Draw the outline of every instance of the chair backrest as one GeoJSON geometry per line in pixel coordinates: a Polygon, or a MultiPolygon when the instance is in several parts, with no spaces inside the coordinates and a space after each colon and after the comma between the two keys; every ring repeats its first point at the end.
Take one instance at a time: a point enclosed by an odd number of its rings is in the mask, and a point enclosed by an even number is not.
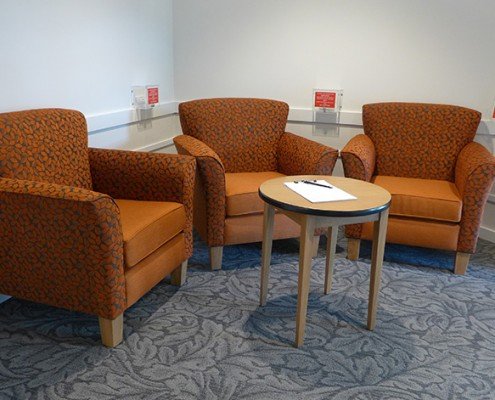
{"type": "Polygon", "coordinates": [[[463,107],[437,104],[405,103],[378,103],[363,105],[363,118],[364,132],[373,140],[376,151],[376,164],[375,175],[381,175],[410,177],[454,181],[455,165],[459,153],[464,146],[472,142],[482,115],[477,111],[463,107]]]}
{"type": "Polygon", "coordinates": [[[273,100],[242,98],[218,98],[197,100],[181,103],[179,107],[181,125],[184,134],[192,136],[205,143],[217,153],[225,166],[226,172],[256,172],[277,170],[277,148],[279,140],[285,130],[289,109],[286,103],[273,100]]]}
{"type": "Polygon", "coordinates": [[[92,187],[89,163],[87,130],[85,117],[78,111],[59,109],[40,109],[0,114],[0,177],[25,180],[40,181],[89,189],[92,187]]]}

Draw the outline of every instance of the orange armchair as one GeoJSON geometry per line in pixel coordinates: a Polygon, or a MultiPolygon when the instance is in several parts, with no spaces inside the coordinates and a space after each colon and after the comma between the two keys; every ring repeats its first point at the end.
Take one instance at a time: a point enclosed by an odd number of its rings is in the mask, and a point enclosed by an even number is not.
{"type": "MultiPolygon", "coordinates": [[[[310,174],[331,175],[338,155],[336,150],[290,133],[285,132],[288,113],[288,104],[278,101],[258,99],[225,98],[189,101],[178,105],[183,135],[175,137],[174,142],[179,153],[195,156],[198,164],[198,175],[194,206],[194,226],[210,248],[211,269],[221,269],[223,246],[242,243],[258,242],[262,240],[263,203],[258,195],[258,187],[266,180],[285,175],[310,174]]],[[[301,234],[299,226],[284,215],[275,215],[274,239],[297,237],[301,234]]]]}
{"type": "Polygon", "coordinates": [[[32,301],[98,316],[103,344],[113,347],[123,339],[123,313],[163,278],[171,274],[173,284],[180,285],[185,281],[187,261],[192,252],[192,209],[195,169],[193,157],[108,150],[88,149],[86,123],[83,115],[75,110],[45,109],[0,114],[0,293],[32,301]]]}
{"type": "MultiPolygon", "coordinates": [[[[387,242],[456,251],[455,274],[464,274],[468,266],[470,254],[475,252],[483,210],[495,176],[495,157],[481,145],[473,141],[481,116],[477,111],[457,106],[408,103],[381,103],[363,105],[363,119],[364,133],[353,138],[341,152],[345,176],[373,182],[387,189],[392,195],[387,242]]],[[[372,227],[368,224],[346,226],[346,235],[348,239],[348,257],[355,260],[359,255],[360,238],[371,239],[372,227]]]]}

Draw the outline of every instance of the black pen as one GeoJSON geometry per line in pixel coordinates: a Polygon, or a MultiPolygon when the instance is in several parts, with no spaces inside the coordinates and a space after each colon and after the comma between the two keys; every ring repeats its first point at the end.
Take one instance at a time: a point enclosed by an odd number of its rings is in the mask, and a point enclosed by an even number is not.
{"type": "Polygon", "coordinates": [[[300,182],[313,185],[322,187],[331,189],[334,187],[330,186],[329,186],[321,184],[318,183],[305,180],[303,180],[300,182]]]}

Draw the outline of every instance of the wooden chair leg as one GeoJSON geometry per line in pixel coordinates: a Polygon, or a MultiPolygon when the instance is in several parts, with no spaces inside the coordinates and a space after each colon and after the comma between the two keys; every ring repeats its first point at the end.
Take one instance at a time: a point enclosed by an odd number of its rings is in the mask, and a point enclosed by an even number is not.
{"type": "Polygon", "coordinates": [[[177,286],[181,286],[185,283],[187,276],[187,270],[188,260],[186,260],[172,272],[171,277],[171,284],[177,286]]]}
{"type": "Polygon", "coordinates": [[[123,339],[123,314],[119,315],[119,316],[112,320],[101,317],[99,317],[99,321],[100,331],[102,342],[106,347],[114,347],[121,343],[123,339]]]}
{"type": "Polygon", "coordinates": [[[313,239],[312,256],[313,258],[317,257],[318,253],[318,252],[320,241],[321,236],[315,236],[313,239]]]}
{"type": "Polygon", "coordinates": [[[216,247],[210,247],[210,261],[211,269],[213,270],[217,270],[221,269],[222,265],[223,250],[223,246],[220,246],[216,247]]]}
{"type": "Polygon", "coordinates": [[[468,253],[457,252],[456,254],[455,265],[454,273],[457,275],[464,275],[467,270],[470,258],[470,254],[468,253]]]}
{"type": "Polygon", "coordinates": [[[347,258],[354,261],[358,259],[359,258],[360,248],[360,239],[348,238],[347,241],[348,241],[347,250],[347,258]]]}

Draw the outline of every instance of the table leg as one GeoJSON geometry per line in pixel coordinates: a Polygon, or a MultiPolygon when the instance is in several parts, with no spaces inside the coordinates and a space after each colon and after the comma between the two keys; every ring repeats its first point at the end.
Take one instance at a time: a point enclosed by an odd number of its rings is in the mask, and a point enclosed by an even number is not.
{"type": "Polygon", "coordinates": [[[387,209],[380,213],[378,220],[374,222],[374,227],[372,251],[372,259],[370,275],[369,303],[368,310],[368,317],[367,326],[368,330],[373,330],[376,323],[376,317],[378,297],[380,286],[383,260],[387,229],[388,218],[389,210],[387,209]]]}
{"type": "Polygon", "coordinates": [[[264,207],[263,228],[262,257],[261,279],[260,284],[260,305],[264,306],[266,303],[268,284],[270,264],[271,260],[272,244],[273,233],[274,217],[274,207],[266,203],[264,207]]]}
{"type": "Polygon", "coordinates": [[[305,329],[310,279],[313,243],[316,217],[310,216],[305,216],[301,228],[300,252],[299,259],[298,293],[296,323],[296,333],[295,346],[300,347],[304,341],[304,333],[305,329]]]}
{"type": "Polygon", "coordinates": [[[326,264],[325,279],[324,294],[328,294],[330,292],[332,285],[333,273],[333,269],[335,260],[336,244],[337,243],[338,225],[333,227],[329,227],[327,235],[326,264]]]}

